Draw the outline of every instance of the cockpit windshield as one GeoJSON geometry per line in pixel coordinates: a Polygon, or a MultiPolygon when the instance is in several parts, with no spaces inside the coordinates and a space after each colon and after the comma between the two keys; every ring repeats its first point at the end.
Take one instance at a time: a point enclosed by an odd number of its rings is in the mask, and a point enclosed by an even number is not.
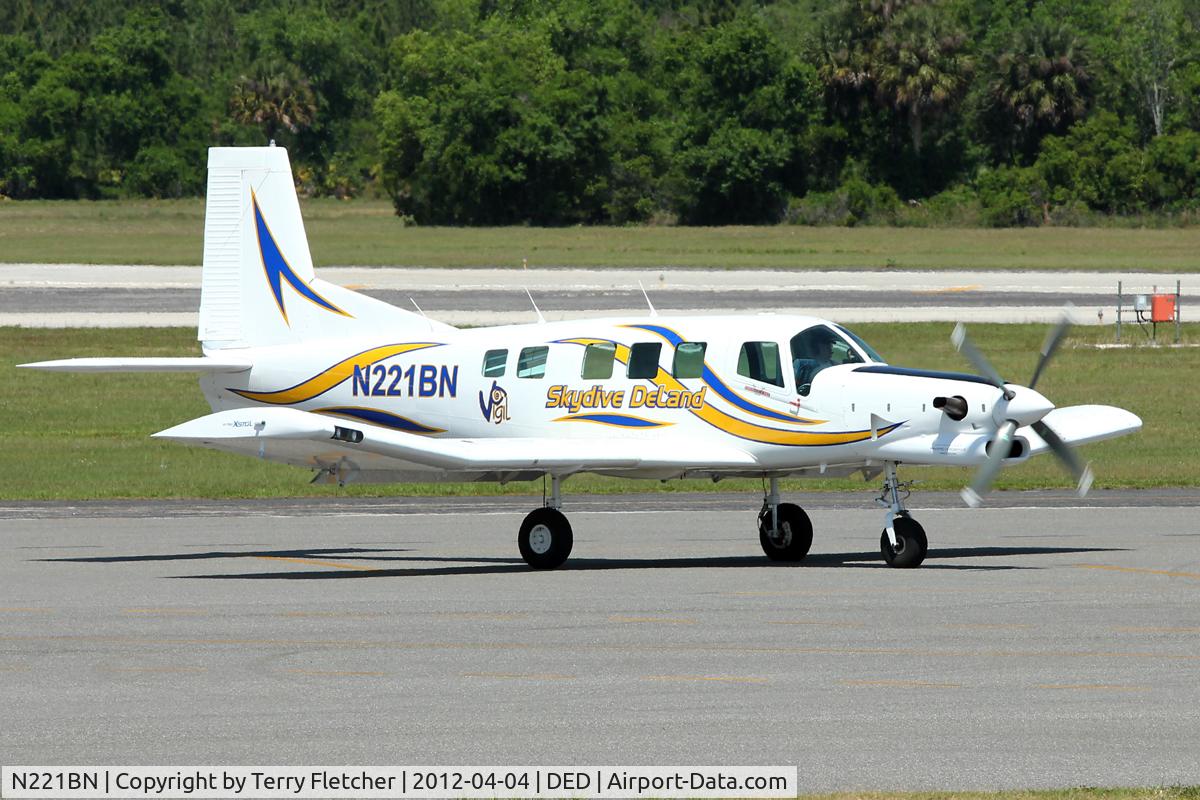
{"type": "Polygon", "coordinates": [[[868,359],[883,363],[883,359],[859,337],[842,328],[826,325],[816,325],[801,332],[791,339],[791,352],[797,390],[800,395],[808,396],[813,379],[819,372],[828,367],[844,364],[863,363],[868,359]]]}

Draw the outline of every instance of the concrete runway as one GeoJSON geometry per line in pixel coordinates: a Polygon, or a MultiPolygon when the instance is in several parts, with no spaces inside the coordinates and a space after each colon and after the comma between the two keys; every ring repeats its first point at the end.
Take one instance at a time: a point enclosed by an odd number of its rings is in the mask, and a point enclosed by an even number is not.
{"type": "Polygon", "coordinates": [[[884,568],[878,550],[881,516],[865,493],[791,498],[809,507],[818,533],[809,559],[799,566],[776,566],[762,558],[753,528],[756,496],[703,495],[567,498],[577,544],[567,568],[547,574],[527,571],[516,552],[515,530],[532,499],[9,504],[0,514],[0,763],[185,764],[799,764],[802,791],[1200,784],[1200,496],[1190,492],[1107,492],[1081,503],[1058,493],[996,494],[988,510],[959,509],[951,496],[917,493],[911,505],[932,540],[927,565],[913,572],[884,568]]]}
{"type": "MultiPolygon", "coordinates": [[[[331,267],[318,270],[321,277],[410,310],[412,300],[433,317],[451,324],[488,325],[530,322],[536,318],[524,290],[527,285],[545,316],[552,320],[603,315],[644,313],[647,308],[638,283],[644,285],[657,309],[674,313],[776,312],[825,316],[841,322],[898,321],[1057,322],[1065,302],[1076,305],[1079,324],[1114,323],[1117,280],[1124,280],[1127,292],[1174,289],[1173,276],[1151,273],[1014,272],[1004,271],[786,271],[675,269],[538,269],[527,272],[509,269],[410,269],[331,267]]],[[[59,326],[196,325],[201,270],[195,267],[163,267],[12,264],[0,265],[0,325],[59,326]]]]}

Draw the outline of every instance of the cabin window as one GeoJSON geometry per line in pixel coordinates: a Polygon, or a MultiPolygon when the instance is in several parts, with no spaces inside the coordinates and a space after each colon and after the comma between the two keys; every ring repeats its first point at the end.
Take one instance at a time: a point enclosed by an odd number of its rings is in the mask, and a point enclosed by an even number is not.
{"type": "Polygon", "coordinates": [[[500,377],[505,374],[508,350],[504,349],[490,350],[484,354],[482,371],[483,377],[500,377]]]}
{"type": "Polygon", "coordinates": [[[676,379],[687,378],[701,378],[703,373],[706,342],[685,342],[677,345],[675,352],[672,373],[676,379]]]}
{"type": "Polygon", "coordinates": [[[656,378],[659,368],[659,358],[661,351],[661,343],[635,343],[630,349],[630,355],[628,365],[628,377],[632,379],[641,378],[656,378]]]}
{"type": "Polygon", "coordinates": [[[792,338],[790,343],[797,390],[800,395],[806,396],[810,393],[813,380],[818,373],[831,366],[863,362],[863,358],[839,332],[832,328],[824,325],[817,325],[803,331],[792,338]]]}
{"type": "Polygon", "coordinates": [[[585,347],[582,366],[581,377],[585,379],[608,379],[612,377],[614,366],[616,347],[613,342],[600,342],[589,344],[585,347]]]}
{"type": "Polygon", "coordinates": [[[548,355],[548,346],[535,346],[523,348],[520,352],[517,367],[517,377],[539,379],[544,377],[548,355]]]}
{"type": "Polygon", "coordinates": [[[744,343],[741,348],[739,355],[737,371],[739,375],[758,381],[782,387],[784,384],[780,362],[779,345],[775,342],[753,341],[744,343]]]}

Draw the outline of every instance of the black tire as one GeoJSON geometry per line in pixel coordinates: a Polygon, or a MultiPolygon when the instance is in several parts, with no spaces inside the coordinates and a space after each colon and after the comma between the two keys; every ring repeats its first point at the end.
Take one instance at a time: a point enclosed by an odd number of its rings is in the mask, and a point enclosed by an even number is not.
{"type": "Polygon", "coordinates": [[[760,545],[769,559],[777,561],[799,561],[805,558],[812,544],[813,530],[811,522],[805,511],[797,505],[789,503],[781,503],[777,509],[778,526],[779,530],[778,535],[772,535],[771,526],[771,514],[769,509],[759,516],[760,545]]]}
{"type": "Polygon", "coordinates": [[[927,537],[921,525],[908,516],[898,516],[892,521],[897,541],[897,548],[892,548],[886,529],[881,533],[881,551],[885,560],[890,566],[898,568],[917,568],[924,560],[928,551],[927,537]]]}
{"type": "Polygon", "coordinates": [[[528,513],[519,529],[518,544],[522,557],[532,569],[547,570],[559,567],[566,561],[573,547],[573,532],[567,519],[560,511],[550,508],[540,508],[528,513]]]}

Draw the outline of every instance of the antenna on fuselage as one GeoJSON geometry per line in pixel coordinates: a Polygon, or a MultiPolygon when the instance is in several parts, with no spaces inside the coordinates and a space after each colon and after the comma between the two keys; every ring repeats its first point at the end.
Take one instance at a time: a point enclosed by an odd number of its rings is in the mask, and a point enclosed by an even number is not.
{"type": "Polygon", "coordinates": [[[640,287],[649,308],[651,318],[652,317],[657,317],[658,313],[653,305],[641,280],[638,280],[639,287],[640,287]]]}
{"type": "MultiPolygon", "coordinates": [[[[527,286],[524,288],[534,310],[537,315],[539,323],[545,323],[546,321],[535,302],[530,291],[527,286]]],[[[523,270],[528,273],[528,259],[524,257],[522,261],[523,270]]]]}
{"type": "Polygon", "coordinates": [[[425,313],[417,303],[414,298],[410,296],[409,299],[412,304],[416,309],[421,316],[429,319],[425,313]]]}

